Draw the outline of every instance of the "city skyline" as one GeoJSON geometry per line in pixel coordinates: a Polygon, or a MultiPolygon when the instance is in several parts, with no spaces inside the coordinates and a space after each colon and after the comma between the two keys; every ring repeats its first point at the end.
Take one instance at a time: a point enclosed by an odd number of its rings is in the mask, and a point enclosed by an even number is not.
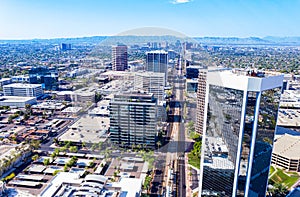
{"type": "Polygon", "coordinates": [[[236,37],[295,36],[300,36],[300,29],[296,27],[300,20],[300,13],[296,10],[300,5],[300,1],[296,0],[286,1],[259,1],[257,0],[249,2],[231,0],[226,2],[218,0],[209,1],[197,0],[162,0],[144,1],[130,0],[125,3],[119,0],[105,1],[96,1],[92,0],[88,2],[79,0],[72,1],[68,0],[60,1],[39,1],[29,0],[20,2],[15,0],[9,1],[2,0],[0,3],[0,23],[2,31],[0,33],[0,39],[22,39],[76,37],[93,36],[112,36],[128,30],[144,27],[158,27],[170,29],[180,32],[188,36],[195,37],[211,36],[212,37],[236,37]]]}

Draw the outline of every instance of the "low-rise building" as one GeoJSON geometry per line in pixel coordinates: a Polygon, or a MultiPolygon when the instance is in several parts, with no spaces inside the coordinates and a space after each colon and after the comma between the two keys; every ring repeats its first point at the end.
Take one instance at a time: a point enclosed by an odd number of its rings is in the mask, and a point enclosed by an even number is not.
{"type": "Polygon", "coordinates": [[[29,84],[16,83],[12,84],[4,85],[3,88],[4,96],[13,96],[30,97],[35,97],[37,98],[42,96],[43,94],[42,86],[39,84],[29,84]]]}
{"type": "Polygon", "coordinates": [[[84,103],[89,102],[95,102],[95,88],[84,88],[74,91],[61,91],[56,93],[56,96],[57,100],[65,101],[78,102],[84,103]]]}
{"type": "Polygon", "coordinates": [[[28,104],[33,105],[37,103],[36,98],[37,97],[28,97],[12,96],[3,96],[1,97],[0,98],[0,106],[4,106],[17,107],[23,108],[28,104]]]}
{"type": "Polygon", "coordinates": [[[12,79],[10,78],[3,78],[1,79],[0,80],[0,87],[2,87],[4,85],[11,84],[12,83],[12,79]]]}
{"type": "Polygon", "coordinates": [[[69,127],[69,128],[64,134],[59,137],[59,141],[69,141],[80,144],[80,143],[84,142],[90,144],[94,143],[103,142],[106,140],[106,133],[108,132],[109,128],[109,123],[110,121],[108,117],[96,117],[87,115],[82,117],[79,120],[69,127]]]}
{"type": "Polygon", "coordinates": [[[19,75],[17,76],[12,76],[11,78],[12,82],[17,83],[35,83],[37,79],[36,77],[27,75],[19,75]]]}
{"type": "Polygon", "coordinates": [[[299,172],[300,170],[300,136],[295,136],[287,134],[286,134],[277,138],[274,142],[274,146],[272,154],[272,164],[276,166],[276,167],[280,167],[289,171],[294,171],[299,172]]]}
{"type": "Polygon", "coordinates": [[[29,145],[27,144],[22,144],[18,145],[1,145],[0,148],[0,179],[5,177],[9,175],[12,171],[13,172],[16,167],[21,165],[24,159],[30,155],[31,153],[31,149],[29,145]]]}

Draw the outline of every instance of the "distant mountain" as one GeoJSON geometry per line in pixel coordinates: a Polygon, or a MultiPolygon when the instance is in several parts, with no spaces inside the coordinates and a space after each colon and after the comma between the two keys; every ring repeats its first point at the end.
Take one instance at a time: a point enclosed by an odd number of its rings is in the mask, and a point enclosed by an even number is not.
{"type": "Polygon", "coordinates": [[[171,35],[155,36],[140,36],[130,35],[126,35],[124,36],[113,36],[109,37],[102,42],[101,44],[106,45],[112,45],[120,43],[128,45],[138,44],[139,45],[156,42],[159,43],[166,42],[174,44],[175,43],[179,40],[181,42],[198,42],[192,38],[186,37],[179,37],[171,35]]]}
{"type": "Polygon", "coordinates": [[[149,42],[155,42],[160,43],[166,41],[170,44],[175,43],[179,40],[181,42],[193,42],[200,43],[206,45],[259,45],[294,46],[300,46],[300,37],[276,37],[270,36],[262,38],[256,37],[241,38],[235,37],[178,37],[173,35],[153,36],[122,35],[116,36],[95,36],[91,37],[71,38],[40,39],[22,40],[0,40],[0,45],[1,43],[22,44],[59,44],[64,43],[77,44],[81,44],[85,43],[89,44],[102,45],[108,45],[106,46],[114,45],[120,43],[130,45],[138,44],[139,45],[145,44],[149,42]]]}
{"type": "Polygon", "coordinates": [[[300,37],[282,37],[266,36],[268,37],[264,37],[263,39],[274,43],[284,44],[295,45],[299,45],[300,43],[300,37]]]}
{"type": "Polygon", "coordinates": [[[267,37],[262,38],[254,37],[245,38],[231,37],[196,37],[195,39],[199,42],[203,44],[212,45],[274,45],[279,46],[277,45],[284,46],[300,46],[300,37],[275,37],[269,36],[267,37]]]}
{"type": "Polygon", "coordinates": [[[45,44],[43,43],[52,44],[71,43],[71,44],[86,43],[93,43],[97,44],[101,42],[107,38],[109,36],[93,36],[91,37],[70,38],[61,38],[43,39],[37,39],[19,40],[0,40],[0,43],[6,43],[27,44],[45,44]]]}
{"type": "Polygon", "coordinates": [[[264,44],[269,45],[267,44],[272,44],[272,42],[256,37],[243,38],[233,37],[198,37],[194,39],[203,44],[207,44],[226,45],[251,45],[260,44],[264,44]]]}

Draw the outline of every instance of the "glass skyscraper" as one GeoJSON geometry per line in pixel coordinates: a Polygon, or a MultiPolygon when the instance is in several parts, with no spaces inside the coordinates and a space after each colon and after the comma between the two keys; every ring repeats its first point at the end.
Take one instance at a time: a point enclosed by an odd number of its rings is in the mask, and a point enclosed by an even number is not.
{"type": "Polygon", "coordinates": [[[166,74],[165,75],[165,79],[169,78],[168,77],[168,53],[164,51],[152,51],[146,53],[147,57],[146,58],[146,71],[157,72],[166,74]]]}
{"type": "Polygon", "coordinates": [[[200,196],[238,196],[261,197],[265,197],[272,151],[274,134],[276,129],[277,114],[280,98],[283,79],[282,75],[273,76],[258,72],[241,70],[211,70],[207,72],[207,81],[204,126],[205,130],[203,136],[200,175],[200,196]]]}

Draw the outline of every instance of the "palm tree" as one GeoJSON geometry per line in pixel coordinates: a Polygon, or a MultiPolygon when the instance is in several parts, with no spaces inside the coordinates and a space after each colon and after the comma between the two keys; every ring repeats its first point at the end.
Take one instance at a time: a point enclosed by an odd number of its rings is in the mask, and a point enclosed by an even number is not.
{"type": "Polygon", "coordinates": [[[160,141],[157,141],[156,146],[157,144],[158,150],[162,144],[160,141]]]}
{"type": "Polygon", "coordinates": [[[289,192],[286,186],[285,186],[281,183],[275,183],[271,189],[270,189],[268,193],[269,193],[269,195],[273,197],[273,196],[276,197],[285,197],[289,192]]]}

